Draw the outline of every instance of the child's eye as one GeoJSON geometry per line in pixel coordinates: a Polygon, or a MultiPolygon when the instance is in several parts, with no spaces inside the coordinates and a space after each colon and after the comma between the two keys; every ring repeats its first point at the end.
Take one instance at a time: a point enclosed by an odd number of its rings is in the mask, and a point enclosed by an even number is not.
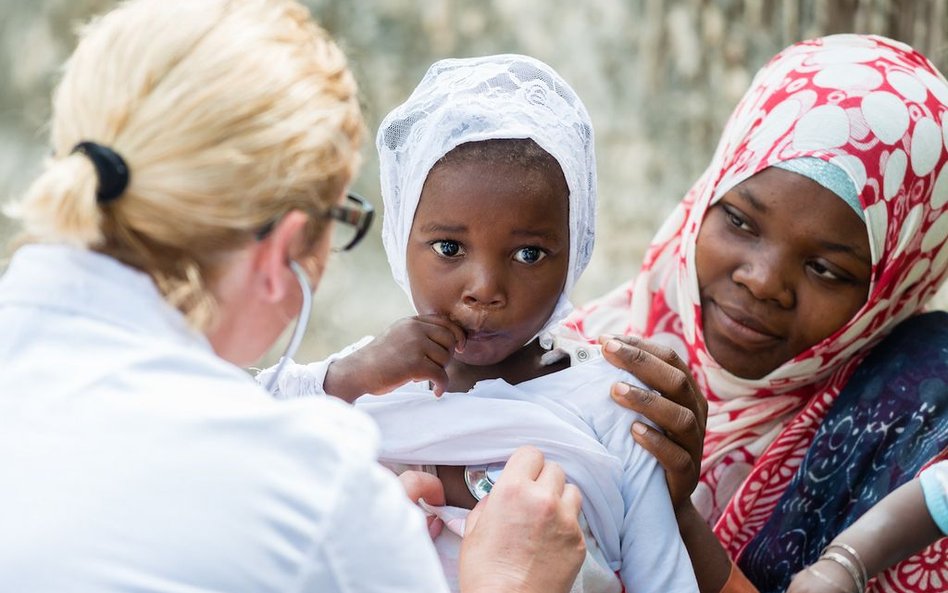
{"type": "Polygon", "coordinates": [[[432,249],[439,255],[443,257],[450,258],[458,257],[458,256],[463,255],[463,251],[459,243],[455,241],[445,240],[440,241],[436,241],[431,244],[432,249]]]}
{"type": "Polygon", "coordinates": [[[531,264],[537,263],[545,257],[546,257],[546,253],[540,248],[530,246],[532,247],[525,247],[518,249],[514,255],[514,259],[520,263],[531,264]]]}

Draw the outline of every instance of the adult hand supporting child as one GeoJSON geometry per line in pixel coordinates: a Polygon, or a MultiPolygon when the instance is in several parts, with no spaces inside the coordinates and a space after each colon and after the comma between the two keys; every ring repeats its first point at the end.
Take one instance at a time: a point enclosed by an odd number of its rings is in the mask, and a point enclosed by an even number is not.
{"type": "Polygon", "coordinates": [[[515,451],[507,462],[503,473],[491,491],[468,515],[460,561],[459,581],[463,592],[548,593],[569,591],[585,556],[585,543],[577,521],[582,500],[578,487],[565,483],[565,475],[558,464],[546,461],[538,448],[522,447],[515,451]],[[522,583],[512,589],[510,583],[522,583]]]}
{"type": "Polygon", "coordinates": [[[728,578],[729,560],[710,529],[692,504],[691,495],[699,480],[708,409],[708,404],[686,364],[672,349],[629,336],[603,336],[598,339],[603,345],[603,356],[612,364],[633,374],[652,389],[647,390],[622,382],[614,384],[611,393],[613,400],[624,407],[640,413],[658,426],[660,430],[636,421],[630,429],[636,442],[651,453],[663,467],[682,537],[692,555],[692,561],[701,591],[720,591],[728,578]]]}
{"type": "Polygon", "coordinates": [[[410,381],[431,381],[436,395],[440,396],[447,389],[448,377],[445,368],[456,351],[463,351],[465,340],[464,331],[457,324],[440,315],[429,314],[399,319],[370,343],[349,355],[334,362],[329,366],[323,387],[327,393],[350,402],[365,394],[385,394],[410,381]]]}
{"type": "Polygon", "coordinates": [[[687,366],[672,349],[627,336],[623,337],[603,336],[600,340],[603,345],[603,356],[612,364],[631,373],[650,386],[652,390],[644,390],[625,383],[615,383],[611,395],[618,404],[641,414],[656,424],[662,431],[638,422],[632,425],[633,439],[655,456],[664,469],[675,510],[680,509],[683,503],[688,502],[699,476],[708,405],[687,366]]]}

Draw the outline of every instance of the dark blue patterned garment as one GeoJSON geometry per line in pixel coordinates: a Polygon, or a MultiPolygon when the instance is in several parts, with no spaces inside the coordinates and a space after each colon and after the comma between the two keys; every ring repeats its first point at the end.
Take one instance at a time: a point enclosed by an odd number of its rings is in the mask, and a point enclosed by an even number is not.
{"type": "Polygon", "coordinates": [[[908,319],[875,348],[859,366],[828,413],[802,463],[768,522],[750,543],[738,561],[739,566],[762,593],[784,592],[794,573],[817,560],[822,550],[832,539],[888,493],[913,478],[924,464],[948,446],[948,312],[936,311],[908,319]]]}

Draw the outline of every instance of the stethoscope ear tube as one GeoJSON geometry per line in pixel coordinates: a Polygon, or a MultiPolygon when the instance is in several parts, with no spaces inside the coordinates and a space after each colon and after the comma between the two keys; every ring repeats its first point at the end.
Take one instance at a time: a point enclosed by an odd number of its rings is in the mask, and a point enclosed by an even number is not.
{"type": "Polygon", "coordinates": [[[291,260],[288,265],[299,283],[302,294],[302,304],[292,336],[278,363],[276,368],[264,387],[272,393],[277,384],[280,375],[287,361],[294,356],[300,345],[308,324],[312,308],[312,289],[305,271],[296,261],[291,260]]]}

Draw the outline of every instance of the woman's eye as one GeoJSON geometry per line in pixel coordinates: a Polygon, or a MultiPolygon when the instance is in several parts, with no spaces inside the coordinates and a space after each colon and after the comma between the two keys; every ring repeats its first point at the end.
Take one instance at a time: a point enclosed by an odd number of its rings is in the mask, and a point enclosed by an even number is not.
{"type": "Polygon", "coordinates": [[[441,240],[443,241],[436,241],[431,244],[432,249],[439,255],[443,257],[452,258],[457,257],[463,254],[463,251],[459,243],[455,241],[441,240]]]}
{"type": "Polygon", "coordinates": [[[538,262],[544,258],[546,254],[543,250],[537,247],[524,247],[517,250],[514,256],[515,260],[521,263],[529,264],[533,264],[538,262]]]}
{"type": "Polygon", "coordinates": [[[739,229],[748,231],[751,230],[748,224],[741,215],[725,207],[723,209],[728,222],[733,226],[739,229]]]}
{"type": "Polygon", "coordinates": [[[827,266],[820,262],[816,261],[808,264],[811,270],[819,277],[828,280],[842,280],[846,279],[842,275],[831,269],[827,266]]]}

